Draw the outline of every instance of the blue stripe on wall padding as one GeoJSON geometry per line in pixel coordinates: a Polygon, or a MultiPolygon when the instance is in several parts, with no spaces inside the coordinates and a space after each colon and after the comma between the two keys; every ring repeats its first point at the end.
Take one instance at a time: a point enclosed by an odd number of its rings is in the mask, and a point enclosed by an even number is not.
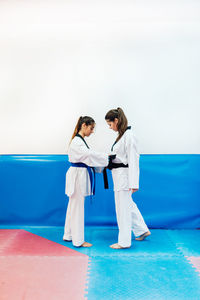
{"type": "MultiPolygon", "coordinates": [[[[68,198],[65,194],[65,174],[69,166],[67,155],[0,155],[0,225],[23,225],[46,226],[64,226],[65,216],[68,198]]],[[[191,155],[141,155],[140,164],[140,189],[133,197],[150,228],[200,228],[200,155],[195,154],[191,155]]],[[[87,225],[116,225],[116,220],[114,202],[114,197],[112,189],[112,180],[110,170],[108,173],[110,189],[104,191],[103,184],[103,178],[102,174],[97,174],[97,181],[96,195],[92,201],[87,196],[85,204],[85,219],[87,225]]]]}

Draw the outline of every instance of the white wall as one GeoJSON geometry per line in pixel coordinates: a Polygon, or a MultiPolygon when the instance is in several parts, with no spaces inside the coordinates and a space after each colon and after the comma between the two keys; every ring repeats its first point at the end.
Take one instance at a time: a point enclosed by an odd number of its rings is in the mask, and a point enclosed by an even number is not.
{"type": "Polygon", "coordinates": [[[121,106],[124,110],[138,137],[142,153],[200,153],[199,115],[200,109],[200,88],[199,84],[200,74],[200,2],[193,0],[110,0],[72,1],[57,0],[19,1],[0,1],[0,154],[61,154],[65,152],[77,119],[81,115],[91,115],[97,121],[96,134],[89,138],[94,148],[107,151],[115,138],[115,134],[107,129],[104,119],[107,110],[121,106]]]}

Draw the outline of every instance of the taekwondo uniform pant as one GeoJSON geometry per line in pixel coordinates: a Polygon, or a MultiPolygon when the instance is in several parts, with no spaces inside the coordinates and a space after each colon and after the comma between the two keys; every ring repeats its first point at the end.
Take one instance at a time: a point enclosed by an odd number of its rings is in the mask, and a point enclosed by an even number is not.
{"type": "Polygon", "coordinates": [[[144,220],[140,212],[135,203],[132,199],[132,192],[128,190],[122,190],[120,191],[115,191],[115,201],[117,220],[119,231],[118,240],[118,244],[123,247],[130,247],[131,245],[131,238],[132,230],[136,237],[139,236],[148,231],[148,228],[144,221],[144,220]]]}
{"type": "Polygon", "coordinates": [[[73,194],[69,199],[68,207],[67,208],[65,224],[63,240],[72,240],[73,245],[77,247],[81,246],[84,242],[84,204],[85,198],[80,192],[75,190],[73,194]]]}

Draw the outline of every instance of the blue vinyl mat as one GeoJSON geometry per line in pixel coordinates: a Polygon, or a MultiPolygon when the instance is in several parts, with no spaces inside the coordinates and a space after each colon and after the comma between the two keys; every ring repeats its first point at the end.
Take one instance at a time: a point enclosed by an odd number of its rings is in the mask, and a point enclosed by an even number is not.
{"type": "Polygon", "coordinates": [[[22,227],[26,230],[48,239],[86,254],[90,257],[90,261],[88,269],[88,285],[86,291],[86,296],[88,300],[127,300],[171,300],[175,299],[186,300],[200,300],[200,274],[193,265],[188,262],[186,256],[193,256],[200,257],[200,230],[165,230],[157,229],[151,230],[152,235],[142,242],[133,240],[132,247],[128,249],[116,250],[109,248],[109,245],[117,241],[117,236],[118,232],[117,228],[107,227],[86,227],[85,232],[86,241],[93,243],[93,247],[89,248],[74,248],[71,242],[65,242],[62,240],[63,232],[63,228],[59,227],[22,227]]]}
{"type": "MultiPolygon", "coordinates": [[[[39,155],[0,155],[0,224],[8,225],[41,226],[64,226],[66,210],[68,202],[68,198],[65,194],[65,179],[66,173],[70,165],[67,155],[39,155]]],[[[199,174],[200,166],[200,154],[146,154],[140,156],[140,188],[138,192],[133,194],[133,198],[142,214],[146,223],[150,228],[181,229],[195,229],[200,227],[200,178],[199,174]]],[[[86,196],[85,207],[85,218],[87,226],[117,226],[116,217],[112,178],[110,170],[108,170],[109,189],[104,189],[103,177],[102,174],[96,174],[96,192],[92,202],[86,196]]]]}

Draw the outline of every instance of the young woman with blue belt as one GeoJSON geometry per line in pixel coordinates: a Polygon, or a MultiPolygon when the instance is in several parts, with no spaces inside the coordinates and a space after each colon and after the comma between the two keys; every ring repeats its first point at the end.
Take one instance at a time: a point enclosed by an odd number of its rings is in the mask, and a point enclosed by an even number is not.
{"type": "Polygon", "coordinates": [[[65,192],[69,197],[69,201],[66,214],[65,226],[63,240],[68,241],[72,241],[73,245],[77,247],[90,247],[93,245],[84,240],[84,201],[86,196],[94,194],[94,181],[95,171],[102,171],[103,167],[108,166],[108,154],[104,153],[101,153],[91,150],[87,144],[84,138],[89,136],[94,132],[95,122],[91,117],[85,116],[84,117],[80,117],[75,128],[70,145],[68,151],[69,161],[71,165],[67,172],[66,177],[66,188],[65,192]]]}

